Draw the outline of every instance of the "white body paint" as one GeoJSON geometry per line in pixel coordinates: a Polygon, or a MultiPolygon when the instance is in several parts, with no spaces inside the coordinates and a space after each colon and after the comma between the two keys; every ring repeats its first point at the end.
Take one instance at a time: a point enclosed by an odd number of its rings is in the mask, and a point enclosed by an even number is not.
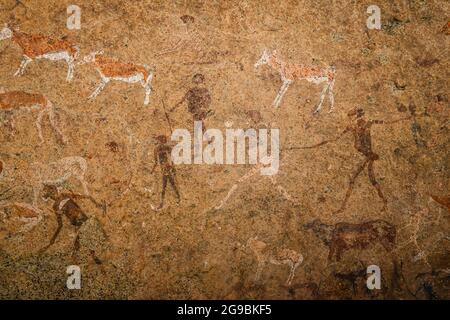
{"type": "MultiPolygon", "coordinates": [[[[68,71],[66,79],[67,81],[71,81],[73,77],[75,65],[74,60],[75,62],[75,56],[71,56],[67,51],[61,51],[63,52],[47,53],[41,56],[37,56],[34,58],[38,60],[45,59],[53,61],[65,60],[68,65],[68,71]]],[[[23,59],[18,69],[13,76],[22,76],[28,64],[33,61],[33,59],[23,54],[23,59]]]]}

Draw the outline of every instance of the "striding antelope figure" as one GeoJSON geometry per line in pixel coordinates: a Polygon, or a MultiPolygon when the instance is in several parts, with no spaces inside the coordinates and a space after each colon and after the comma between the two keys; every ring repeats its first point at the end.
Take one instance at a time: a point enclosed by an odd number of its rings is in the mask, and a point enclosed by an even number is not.
{"type": "Polygon", "coordinates": [[[151,92],[151,83],[153,76],[153,72],[150,71],[148,66],[131,63],[122,62],[114,58],[106,57],[103,56],[103,50],[95,51],[84,57],[83,61],[78,64],[83,64],[90,63],[98,71],[101,77],[101,82],[89,98],[93,99],[103,90],[107,83],[113,80],[122,81],[128,83],[140,83],[143,87],[145,91],[144,105],[148,105],[151,92]]]}
{"type": "Polygon", "coordinates": [[[294,278],[297,267],[302,263],[304,259],[302,254],[290,249],[282,248],[269,248],[267,244],[259,239],[256,235],[255,237],[248,238],[247,245],[256,257],[257,262],[257,266],[255,278],[256,281],[259,281],[262,271],[267,262],[276,265],[280,265],[287,264],[290,268],[290,273],[285,285],[289,286],[294,278]]]}
{"type": "Polygon", "coordinates": [[[57,39],[39,34],[28,34],[12,28],[5,24],[4,28],[0,32],[0,40],[3,40],[11,38],[13,42],[17,44],[23,51],[23,59],[19,67],[14,76],[22,76],[28,64],[35,59],[46,59],[54,61],[61,60],[65,60],[68,65],[68,71],[66,79],[68,81],[72,81],[75,64],[75,60],[78,56],[79,48],[70,42],[62,39],[57,39]]]}
{"type": "Polygon", "coordinates": [[[0,87],[0,110],[16,110],[24,108],[25,109],[38,109],[39,111],[35,124],[38,130],[38,134],[41,145],[44,141],[42,131],[42,120],[44,115],[48,115],[50,123],[58,138],[62,143],[66,143],[66,139],[57,124],[56,118],[53,105],[44,95],[40,94],[23,92],[24,91],[12,91],[6,92],[0,87]]]}
{"type": "Polygon", "coordinates": [[[265,49],[260,59],[255,63],[254,67],[257,68],[262,65],[267,64],[272,68],[279,72],[281,79],[283,83],[275,99],[272,104],[273,107],[278,108],[284,95],[291,83],[297,80],[305,80],[317,85],[325,83],[321,93],[319,103],[314,113],[317,113],[321,110],[324,98],[327,93],[330,101],[330,113],[334,107],[334,100],[333,89],[336,71],[334,65],[326,68],[320,68],[313,66],[307,66],[299,64],[295,64],[286,62],[280,57],[276,50],[271,53],[265,49]]]}

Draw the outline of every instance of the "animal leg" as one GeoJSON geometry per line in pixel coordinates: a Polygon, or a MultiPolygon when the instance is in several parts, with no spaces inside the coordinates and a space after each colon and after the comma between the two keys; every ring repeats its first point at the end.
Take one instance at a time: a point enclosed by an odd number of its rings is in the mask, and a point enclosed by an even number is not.
{"type": "Polygon", "coordinates": [[[383,211],[385,210],[387,205],[387,201],[382,192],[379,184],[376,180],[373,168],[373,164],[374,162],[375,161],[371,160],[368,165],[368,173],[369,179],[374,188],[377,190],[378,196],[382,199],[383,203],[383,211]]]}
{"type": "Polygon", "coordinates": [[[148,105],[150,101],[151,88],[150,84],[143,81],[141,81],[141,83],[145,91],[144,105],[148,105]]]}
{"type": "Polygon", "coordinates": [[[255,275],[255,282],[258,282],[260,279],[264,265],[264,262],[262,261],[258,261],[258,262],[255,275]]]}
{"type": "Polygon", "coordinates": [[[320,97],[320,100],[318,105],[315,111],[314,110],[314,114],[315,114],[319,113],[322,107],[323,101],[326,93],[329,87],[328,85],[325,85],[323,89],[322,90],[320,97]]]}
{"type": "Polygon", "coordinates": [[[48,113],[49,117],[49,120],[52,127],[55,131],[58,137],[64,145],[67,142],[65,137],[59,128],[57,124],[55,115],[53,109],[49,109],[48,113]]]}
{"type": "Polygon", "coordinates": [[[95,99],[98,94],[103,90],[106,85],[108,81],[103,78],[101,82],[91,95],[90,94],[89,99],[95,99]]]}
{"type": "Polygon", "coordinates": [[[356,180],[356,179],[365,167],[367,163],[370,160],[365,160],[361,166],[357,169],[350,179],[349,184],[345,197],[341,206],[335,213],[338,213],[342,212],[345,208],[349,198],[353,190],[353,186],[356,180]]]}
{"type": "Polygon", "coordinates": [[[45,111],[46,110],[41,110],[39,113],[35,122],[38,131],[38,135],[40,140],[40,144],[43,144],[44,142],[42,131],[42,121],[45,111]]]}
{"type": "Polygon", "coordinates": [[[334,95],[333,91],[334,83],[334,79],[329,83],[328,88],[328,92],[330,104],[330,108],[329,113],[331,113],[333,111],[334,107],[334,95]]]}
{"type": "Polygon", "coordinates": [[[27,66],[32,60],[32,59],[25,55],[23,55],[23,59],[19,67],[15,73],[14,76],[19,76],[23,75],[24,71],[27,66]]]}
{"type": "Polygon", "coordinates": [[[66,79],[66,81],[70,81],[69,82],[73,79],[74,69],[75,66],[73,57],[71,57],[69,56],[66,60],[66,61],[68,65],[68,71],[66,79]]]}
{"type": "Polygon", "coordinates": [[[43,184],[39,183],[33,187],[33,201],[32,206],[36,208],[37,208],[38,200],[40,193],[42,189],[42,185],[43,184]]]}
{"type": "Polygon", "coordinates": [[[85,181],[84,176],[80,176],[79,179],[79,180],[82,185],[83,191],[85,195],[89,195],[89,191],[87,186],[87,182],[85,181]]]}
{"type": "Polygon", "coordinates": [[[278,108],[284,95],[286,92],[289,86],[292,82],[291,80],[284,80],[282,85],[272,105],[274,108],[278,108]]]}

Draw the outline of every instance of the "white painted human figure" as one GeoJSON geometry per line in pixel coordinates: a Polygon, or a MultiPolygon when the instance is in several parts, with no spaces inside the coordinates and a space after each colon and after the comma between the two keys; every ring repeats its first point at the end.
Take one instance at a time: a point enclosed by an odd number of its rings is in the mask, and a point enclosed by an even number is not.
{"type": "Polygon", "coordinates": [[[106,84],[113,80],[120,81],[132,84],[133,83],[137,83],[141,84],[145,91],[144,105],[148,105],[150,101],[151,87],[151,83],[153,76],[153,72],[151,71],[149,66],[125,62],[122,62],[117,59],[103,56],[103,50],[92,52],[83,58],[83,62],[78,63],[83,64],[90,63],[99,73],[102,81],[89,97],[89,99],[95,99],[100,92],[105,88],[106,84]]]}
{"type": "Polygon", "coordinates": [[[20,66],[15,73],[14,76],[22,76],[28,64],[34,60],[45,59],[55,61],[64,60],[68,64],[68,70],[66,80],[71,81],[74,75],[75,61],[77,58],[79,53],[79,49],[77,46],[66,40],[58,39],[38,34],[28,34],[20,31],[5,24],[4,28],[0,32],[0,40],[10,39],[20,47],[23,52],[23,58],[20,66]]]}
{"type": "Polygon", "coordinates": [[[66,143],[67,141],[64,135],[58,126],[53,104],[42,94],[19,91],[6,91],[2,88],[0,88],[0,110],[11,111],[15,111],[21,109],[26,109],[30,110],[35,109],[39,110],[37,118],[35,122],[38,132],[41,145],[44,141],[42,130],[42,122],[44,115],[48,116],[50,123],[58,138],[62,143],[66,143]]]}
{"type": "Polygon", "coordinates": [[[329,112],[332,112],[334,107],[334,100],[333,87],[334,85],[336,72],[334,67],[332,66],[325,68],[321,68],[313,66],[308,66],[286,62],[279,55],[276,50],[270,52],[265,49],[260,59],[255,63],[254,67],[257,68],[260,66],[267,64],[273,69],[279,72],[282,81],[282,85],[272,105],[275,109],[279,107],[283,98],[289,87],[295,80],[305,80],[317,85],[325,83],[320,96],[320,100],[314,112],[317,113],[321,110],[325,96],[327,93],[330,101],[330,108],[329,112]]]}
{"type": "Polygon", "coordinates": [[[83,189],[84,195],[89,195],[89,192],[85,178],[85,174],[87,170],[87,162],[83,157],[77,156],[69,156],[48,164],[38,163],[34,163],[32,174],[33,192],[34,192],[33,205],[37,206],[38,197],[43,188],[44,185],[51,185],[58,186],[67,181],[72,177],[79,181],[83,189]]]}
{"type": "Polygon", "coordinates": [[[270,167],[270,165],[266,165],[262,163],[254,164],[250,170],[235,182],[229,190],[227,194],[214,208],[216,211],[224,207],[224,206],[237,189],[239,185],[250,179],[252,177],[259,174],[261,178],[262,176],[270,180],[272,184],[281,195],[285,199],[297,205],[297,202],[288,192],[285,188],[278,183],[276,178],[276,174],[272,175],[262,175],[261,172],[262,169],[270,167]]]}
{"type": "Polygon", "coordinates": [[[293,250],[285,248],[271,248],[264,242],[260,240],[259,241],[257,236],[248,238],[247,245],[253,253],[257,261],[257,266],[255,274],[255,281],[257,282],[260,280],[262,272],[265,266],[268,262],[275,265],[288,265],[290,269],[290,272],[285,284],[288,286],[291,285],[293,279],[297,268],[304,261],[303,255],[293,250]]]}

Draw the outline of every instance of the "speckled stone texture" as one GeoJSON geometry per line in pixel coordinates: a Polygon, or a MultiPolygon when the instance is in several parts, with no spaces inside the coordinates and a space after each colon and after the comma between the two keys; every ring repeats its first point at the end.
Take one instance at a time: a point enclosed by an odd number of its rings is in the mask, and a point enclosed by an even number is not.
{"type": "Polygon", "coordinates": [[[448,81],[449,7],[448,1],[324,1],[132,1],[0,0],[0,22],[19,32],[59,39],[79,48],[72,81],[66,81],[68,66],[67,62],[32,59],[21,76],[13,76],[22,61],[22,48],[11,39],[0,40],[0,85],[4,92],[16,91],[40,94],[53,104],[50,110],[45,101],[31,111],[0,101],[0,299],[449,299],[449,210],[450,182],[448,81]],[[154,171],[154,150],[175,127],[191,130],[196,116],[209,128],[226,129],[225,122],[235,128],[278,128],[280,132],[280,169],[274,179],[256,174],[243,181],[254,165],[175,165],[175,171],[158,165],[154,171]],[[253,67],[265,50],[276,53],[281,62],[319,70],[335,67],[333,112],[327,95],[320,113],[314,114],[323,87],[299,78],[289,85],[278,109],[271,106],[282,84],[278,70],[266,65],[253,67]],[[105,56],[127,64],[128,71],[149,70],[154,73],[149,105],[144,105],[144,86],[111,80],[94,99],[87,99],[102,81],[93,63],[81,63],[91,52],[101,50],[105,56]],[[66,289],[66,267],[78,264],[82,273],[82,290],[66,289]],[[366,269],[370,264],[381,267],[381,290],[366,289],[366,269]],[[67,6],[74,3],[81,8],[81,30],[67,30],[67,6]],[[369,30],[366,25],[368,6],[374,4],[381,8],[381,30],[369,30]],[[164,177],[172,177],[181,194],[179,205],[169,178],[163,209],[158,209],[164,177]],[[220,209],[214,209],[237,182],[237,187],[220,209]],[[42,109],[42,144],[35,124],[42,109]],[[64,143],[49,120],[50,114],[68,142],[64,143]],[[49,245],[60,221],[63,225],[53,244],[49,245]],[[195,114],[187,101],[180,102],[188,91],[195,114]],[[291,268],[297,261],[293,279],[288,283],[291,268]]]}

